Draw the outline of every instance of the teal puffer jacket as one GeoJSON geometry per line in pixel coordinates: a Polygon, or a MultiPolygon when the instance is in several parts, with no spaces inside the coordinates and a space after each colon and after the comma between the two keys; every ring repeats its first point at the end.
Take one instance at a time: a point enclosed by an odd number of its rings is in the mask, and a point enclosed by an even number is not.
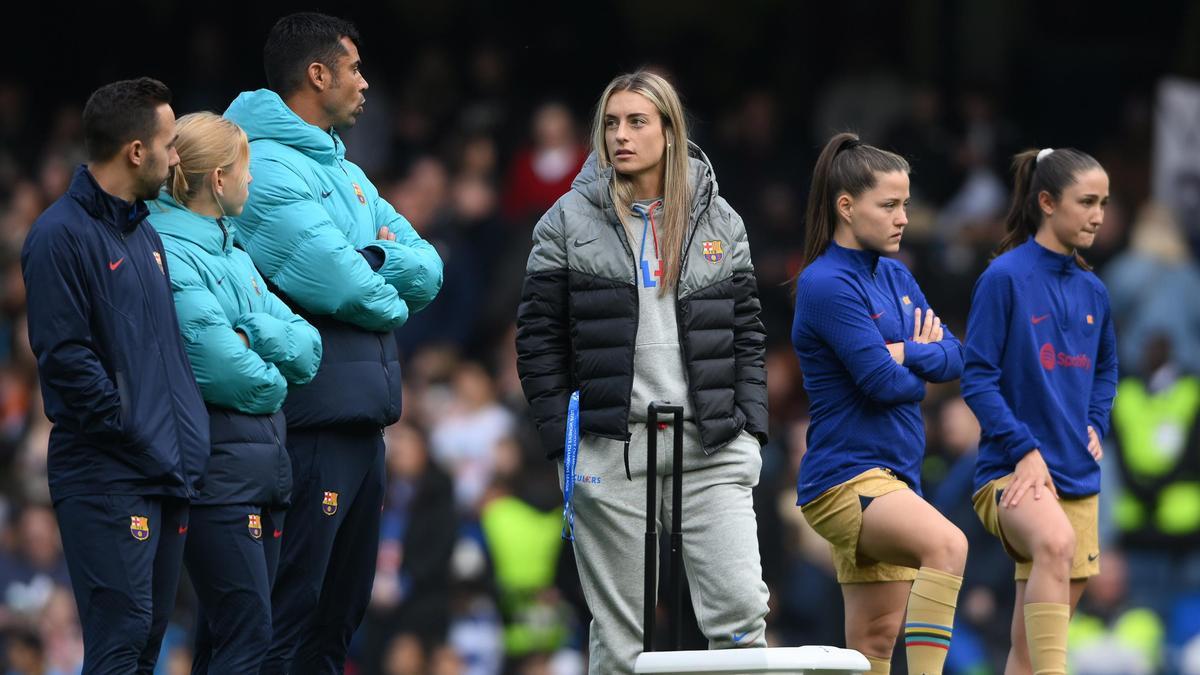
{"type": "Polygon", "coordinates": [[[291,489],[291,466],[286,450],[286,425],[281,406],[291,385],[303,385],[314,378],[322,357],[322,343],[317,330],[273,295],[245,252],[233,246],[235,227],[225,219],[215,219],[192,212],[163,192],[150,207],[149,220],[163,238],[179,327],[192,369],[210,414],[211,457],[204,486],[193,503],[201,505],[245,503],[287,505],[291,489]],[[245,334],[249,347],[236,333],[245,334]]]}
{"type": "Polygon", "coordinates": [[[224,115],[244,128],[251,141],[252,189],[243,213],[237,218],[238,240],[282,298],[318,328],[326,348],[320,370],[311,385],[292,389],[285,405],[289,428],[344,426],[384,427],[400,415],[400,375],[398,351],[392,330],[402,325],[410,313],[429,305],[442,286],[442,262],[437,253],[379,193],[360,168],[345,158],[345,148],[335,130],[324,130],[303,121],[270,89],[239,94],[224,115]],[[397,236],[395,241],[377,240],[377,233],[384,225],[397,236]]]}
{"type": "Polygon", "coordinates": [[[270,292],[246,252],[234,247],[235,226],[226,219],[214,219],[191,212],[164,192],[150,206],[149,219],[162,238],[172,274],[171,283],[176,311],[191,364],[206,403],[250,414],[270,414],[280,409],[290,384],[304,385],[314,378],[322,356],[322,344],[318,331],[270,292]],[[245,333],[251,345],[247,348],[235,331],[245,333]]]}

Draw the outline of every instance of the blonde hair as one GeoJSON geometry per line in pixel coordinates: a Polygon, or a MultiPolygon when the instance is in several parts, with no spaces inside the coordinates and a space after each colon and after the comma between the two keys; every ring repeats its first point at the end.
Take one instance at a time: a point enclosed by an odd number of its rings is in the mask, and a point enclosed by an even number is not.
{"type": "Polygon", "coordinates": [[[235,123],[211,112],[198,112],[185,115],[176,121],[177,138],[175,145],[180,161],[173,169],[168,181],[168,189],[172,197],[179,203],[186,206],[196,197],[207,175],[218,168],[229,170],[237,164],[248,160],[249,148],[247,134],[235,123]]]}
{"type": "MultiPolygon", "coordinates": [[[[688,226],[692,198],[689,177],[689,165],[686,120],[680,99],[674,87],[664,78],[651,72],[639,70],[633,73],[618,76],[609,83],[601,96],[597,106],[592,131],[592,143],[601,171],[612,166],[605,140],[605,111],[610,98],[615,92],[629,91],[642,95],[658,109],[666,138],[663,217],[660,232],[664,268],[660,295],[675,288],[679,279],[682,257],[683,240],[688,226]]],[[[612,200],[620,214],[628,213],[632,207],[634,189],[632,180],[614,170],[611,183],[612,200]]]]}

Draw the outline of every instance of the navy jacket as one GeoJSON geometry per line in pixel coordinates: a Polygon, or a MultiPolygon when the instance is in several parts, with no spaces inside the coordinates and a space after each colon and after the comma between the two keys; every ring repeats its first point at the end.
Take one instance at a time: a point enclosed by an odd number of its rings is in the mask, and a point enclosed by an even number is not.
{"type": "Polygon", "coordinates": [[[962,380],[962,394],[981,424],[982,436],[976,468],[975,490],[1013,471],[1017,463],[1033,449],[1039,449],[1061,497],[1084,497],[1101,491],[1101,467],[1087,451],[1089,425],[1102,439],[1109,430],[1118,369],[1114,327],[1107,291],[1097,276],[1078,267],[1073,256],[1051,252],[1032,239],[994,259],[975,285],[967,329],[966,364],[962,380]]]}
{"type": "Polygon", "coordinates": [[[206,469],[209,453],[209,419],[180,338],[162,242],[153,228],[143,222],[149,211],[141,200],[132,204],[104,192],[84,165],[77,169],[67,194],[55,201],[34,223],[22,249],[21,261],[27,296],[29,336],[37,361],[46,414],[54,424],[49,443],[48,471],[51,495],[54,500],[81,494],[126,494],[194,497],[206,469]]]}
{"type": "Polygon", "coordinates": [[[799,278],[792,336],[811,403],[808,447],[798,475],[798,503],[804,505],[829,489],[873,467],[889,468],[920,494],[920,466],[924,456],[925,438],[919,402],[924,398],[926,382],[945,382],[960,377],[963,365],[962,345],[947,329],[940,343],[913,343],[914,308],[930,309],[911,272],[901,263],[869,251],[847,249],[831,242],[825,252],[803,271],[799,278]],[[904,365],[896,364],[886,348],[887,343],[905,342],[904,365]]]}

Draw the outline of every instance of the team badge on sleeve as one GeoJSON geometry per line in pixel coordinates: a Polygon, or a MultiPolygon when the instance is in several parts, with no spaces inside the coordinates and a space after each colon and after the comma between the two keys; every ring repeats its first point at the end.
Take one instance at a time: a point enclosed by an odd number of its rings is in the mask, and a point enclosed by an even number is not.
{"type": "Polygon", "coordinates": [[[702,241],[702,250],[703,256],[708,262],[717,263],[722,259],[723,255],[722,240],[702,241]]]}
{"type": "Polygon", "coordinates": [[[356,183],[353,183],[353,187],[356,195],[361,204],[366,204],[366,198],[364,193],[360,185],[356,183]]]}
{"type": "Polygon", "coordinates": [[[145,541],[150,537],[149,520],[148,516],[139,516],[133,515],[131,518],[130,531],[133,537],[140,541],[145,541]]]}
{"type": "Polygon", "coordinates": [[[332,516],[337,512],[338,506],[338,492],[324,491],[322,510],[325,515],[332,516]]]}
{"type": "Polygon", "coordinates": [[[262,532],[261,523],[261,518],[259,514],[248,514],[249,519],[248,528],[250,535],[256,540],[261,539],[262,532]]]}

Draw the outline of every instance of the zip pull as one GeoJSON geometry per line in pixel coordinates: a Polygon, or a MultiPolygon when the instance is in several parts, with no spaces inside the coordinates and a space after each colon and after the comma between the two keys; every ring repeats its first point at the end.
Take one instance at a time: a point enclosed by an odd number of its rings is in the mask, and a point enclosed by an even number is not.
{"type": "Polygon", "coordinates": [[[630,443],[627,439],[624,443],[624,466],[628,481],[632,482],[629,460],[629,449],[630,443]]]}

